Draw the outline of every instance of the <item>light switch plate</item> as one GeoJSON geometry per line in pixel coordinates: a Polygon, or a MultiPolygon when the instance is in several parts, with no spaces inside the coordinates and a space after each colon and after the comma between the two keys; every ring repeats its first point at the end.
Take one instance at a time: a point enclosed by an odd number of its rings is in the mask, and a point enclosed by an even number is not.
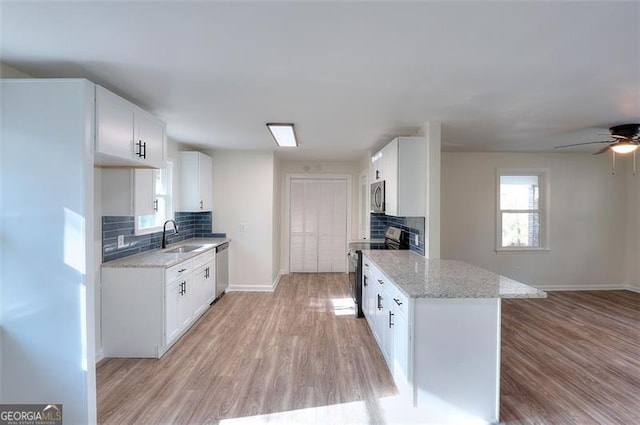
{"type": "Polygon", "coordinates": [[[125,246],[124,239],[124,235],[118,235],[117,240],[117,248],[119,249],[124,247],[125,246]]]}
{"type": "Polygon", "coordinates": [[[248,223],[240,223],[240,232],[247,232],[248,225],[246,224],[248,223]]]}

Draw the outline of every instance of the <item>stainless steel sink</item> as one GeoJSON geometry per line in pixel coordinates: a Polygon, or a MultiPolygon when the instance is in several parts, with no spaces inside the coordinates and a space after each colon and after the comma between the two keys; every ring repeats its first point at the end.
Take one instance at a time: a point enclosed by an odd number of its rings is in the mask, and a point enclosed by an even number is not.
{"type": "Polygon", "coordinates": [[[170,249],[165,251],[165,253],[175,254],[176,253],[187,253],[192,252],[198,249],[202,248],[202,245],[184,245],[182,246],[170,249]]]}

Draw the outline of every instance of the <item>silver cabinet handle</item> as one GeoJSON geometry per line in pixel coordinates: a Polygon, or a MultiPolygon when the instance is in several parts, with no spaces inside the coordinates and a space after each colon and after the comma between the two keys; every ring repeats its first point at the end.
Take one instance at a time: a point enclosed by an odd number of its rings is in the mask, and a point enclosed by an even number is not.
{"type": "Polygon", "coordinates": [[[380,279],[377,279],[377,280],[381,286],[382,285],[385,284],[383,283],[385,282],[380,279]]]}
{"type": "Polygon", "coordinates": [[[187,270],[188,269],[185,268],[178,270],[178,273],[181,273],[187,270]]]}
{"type": "Polygon", "coordinates": [[[203,209],[203,202],[201,199],[200,204],[200,209],[203,209]]]}
{"type": "Polygon", "coordinates": [[[389,328],[390,328],[395,325],[394,324],[392,320],[392,319],[394,315],[390,310],[389,312],[389,328]]]}
{"type": "Polygon", "coordinates": [[[400,300],[396,298],[393,298],[393,299],[396,303],[399,306],[403,304],[404,303],[400,302],[400,300]]]}

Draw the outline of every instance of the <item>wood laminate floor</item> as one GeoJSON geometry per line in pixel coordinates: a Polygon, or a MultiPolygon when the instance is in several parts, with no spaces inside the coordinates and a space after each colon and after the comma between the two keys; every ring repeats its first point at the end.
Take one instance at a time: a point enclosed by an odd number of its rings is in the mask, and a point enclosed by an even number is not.
{"type": "MultiPolygon", "coordinates": [[[[229,425],[274,424],[419,423],[403,416],[403,411],[389,407],[398,393],[365,320],[352,318],[343,301],[347,296],[347,277],[342,274],[293,274],[283,277],[276,293],[231,293],[226,295],[161,359],[110,359],[103,361],[97,369],[98,421],[103,424],[211,424],[229,425]]],[[[640,424],[640,295],[624,291],[552,293],[548,300],[504,300],[503,305],[503,342],[501,419],[507,424],[640,424]]]]}
{"type": "Polygon", "coordinates": [[[502,300],[502,351],[501,420],[508,425],[530,424],[612,424],[621,425],[640,424],[640,294],[627,291],[550,292],[547,300],[502,300]]]}

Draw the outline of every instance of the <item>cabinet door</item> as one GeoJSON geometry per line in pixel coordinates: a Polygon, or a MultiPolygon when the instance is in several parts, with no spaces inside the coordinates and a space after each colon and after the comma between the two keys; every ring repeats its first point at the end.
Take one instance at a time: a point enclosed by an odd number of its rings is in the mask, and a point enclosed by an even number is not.
{"type": "Polygon", "coordinates": [[[378,151],[372,156],[372,160],[370,176],[371,183],[378,182],[384,180],[382,167],[383,163],[382,158],[382,151],[378,151]]]}
{"type": "Polygon", "coordinates": [[[394,377],[396,384],[400,387],[406,386],[408,382],[409,368],[410,331],[408,321],[405,315],[395,308],[395,315],[393,318],[393,367],[390,368],[394,377]]]}
{"type": "Polygon", "coordinates": [[[209,271],[208,266],[204,266],[195,271],[193,278],[193,282],[192,305],[194,318],[200,316],[205,310],[207,305],[206,302],[206,288],[208,281],[209,271]]]}
{"type": "Polygon", "coordinates": [[[165,148],[166,144],[165,127],[164,123],[149,113],[139,108],[136,108],[135,115],[135,136],[136,152],[139,152],[138,156],[140,160],[149,166],[160,168],[164,167],[165,159],[165,148]]]}
{"type": "Polygon", "coordinates": [[[215,298],[216,290],[216,271],[215,267],[216,263],[215,258],[207,264],[207,278],[205,284],[204,291],[205,307],[212,303],[215,298]]]}
{"type": "Polygon", "coordinates": [[[179,330],[186,328],[192,320],[193,312],[193,281],[191,277],[178,281],[181,287],[180,294],[177,305],[179,330]]]}
{"type": "Polygon", "coordinates": [[[384,291],[380,288],[376,286],[375,295],[376,293],[375,304],[375,309],[373,323],[373,328],[374,334],[378,342],[379,346],[384,354],[384,339],[383,341],[386,312],[386,302],[385,295],[384,291]]]}
{"type": "Polygon", "coordinates": [[[182,211],[195,212],[212,211],[212,162],[211,157],[195,151],[180,152],[180,170],[181,180],[180,203],[182,211]]]}
{"type": "Polygon", "coordinates": [[[398,211],[398,139],[396,138],[384,147],[382,160],[384,164],[385,196],[385,215],[397,215],[398,211]]]}
{"type": "Polygon", "coordinates": [[[200,211],[212,211],[212,161],[210,157],[203,154],[198,155],[199,191],[199,201],[198,205],[200,211]]]}
{"type": "Polygon", "coordinates": [[[165,320],[164,345],[170,344],[177,336],[180,332],[181,326],[179,322],[178,304],[181,297],[181,289],[182,291],[181,281],[177,281],[167,286],[165,293],[165,320]]]}
{"type": "Polygon", "coordinates": [[[155,195],[155,180],[156,174],[154,169],[134,169],[134,216],[151,215],[157,213],[157,207],[155,195]]]}
{"type": "Polygon", "coordinates": [[[134,117],[135,105],[101,87],[96,86],[96,152],[129,160],[133,160],[138,158],[134,155],[134,117]]]}
{"type": "Polygon", "coordinates": [[[363,279],[362,284],[362,296],[361,300],[362,304],[362,311],[366,318],[369,314],[370,302],[370,289],[369,276],[365,273],[363,273],[362,278],[363,279]]]}
{"type": "Polygon", "coordinates": [[[386,307],[384,311],[383,336],[383,352],[386,359],[389,370],[393,372],[394,353],[395,335],[394,322],[395,318],[395,314],[392,307],[391,303],[387,303],[386,307]]]}

